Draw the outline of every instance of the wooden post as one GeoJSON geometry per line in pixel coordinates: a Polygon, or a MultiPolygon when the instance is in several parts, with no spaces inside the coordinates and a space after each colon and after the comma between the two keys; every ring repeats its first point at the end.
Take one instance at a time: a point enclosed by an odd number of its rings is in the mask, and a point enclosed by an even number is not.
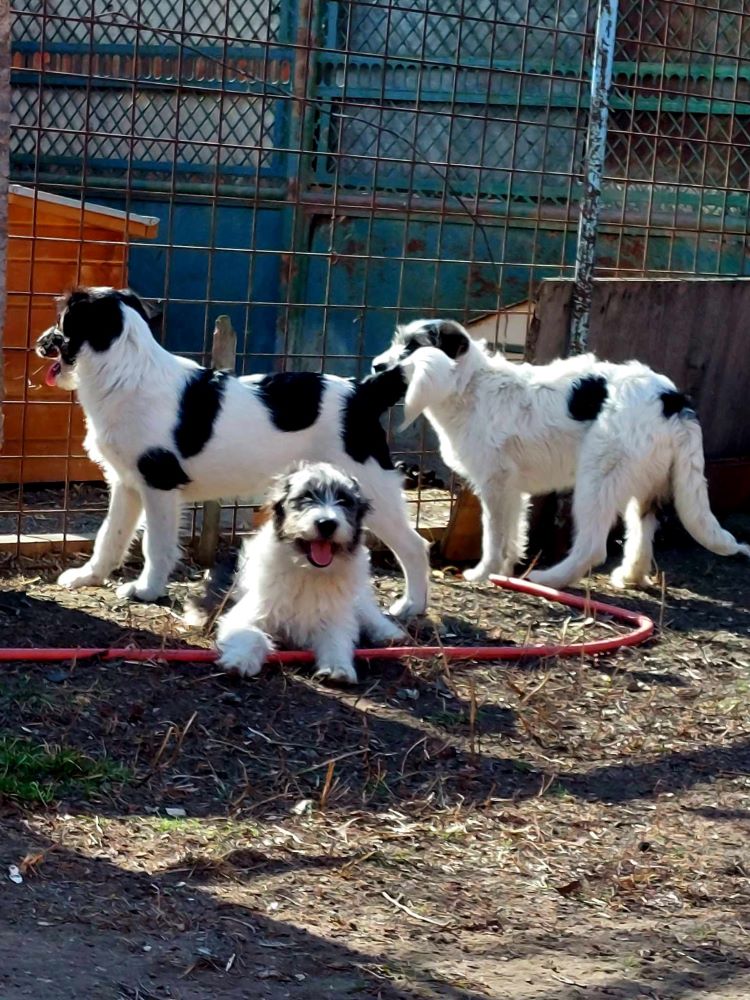
{"type": "MultiPolygon", "coordinates": [[[[212,368],[219,371],[235,373],[237,338],[229,316],[222,315],[216,318],[212,344],[212,368]]],[[[198,545],[197,558],[200,565],[206,567],[212,566],[215,560],[220,532],[221,503],[215,499],[204,503],[201,532],[198,545]]]]}
{"type": "Polygon", "coordinates": [[[457,496],[446,531],[441,544],[441,556],[449,562],[460,562],[478,560],[481,555],[482,532],[481,523],[481,511],[478,498],[465,486],[457,496]]]}

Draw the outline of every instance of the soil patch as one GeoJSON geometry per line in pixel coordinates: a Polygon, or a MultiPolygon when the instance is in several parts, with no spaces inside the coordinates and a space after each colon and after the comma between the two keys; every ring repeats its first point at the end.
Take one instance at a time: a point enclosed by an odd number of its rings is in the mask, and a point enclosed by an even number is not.
{"type": "MultiPolygon", "coordinates": [[[[111,663],[3,665],[0,677],[0,736],[4,750],[43,752],[50,795],[40,801],[8,786],[2,797],[2,902],[0,992],[3,1000],[265,998],[375,997],[522,1000],[736,998],[749,994],[750,863],[750,729],[748,722],[750,592],[747,564],[673,544],[659,555],[666,589],[617,597],[662,622],[658,641],[596,661],[558,660],[449,668],[444,662],[361,665],[359,687],[345,691],[318,685],[303,671],[266,670],[258,681],[240,683],[210,667],[111,663]],[[78,762],[80,774],[49,775],[59,750],[78,762]]],[[[179,622],[180,605],[200,574],[188,568],[161,606],[118,603],[112,588],[67,594],[54,585],[55,565],[7,567],[0,585],[0,627],[6,645],[207,644],[209,640],[179,622]]],[[[526,598],[466,584],[446,570],[435,572],[431,617],[416,632],[420,641],[507,643],[606,633],[611,627],[526,598]]],[[[384,603],[400,590],[401,579],[385,567],[377,575],[384,603]]],[[[603,575],[595,577],[592,589],[617,602],[603,575]]]]}

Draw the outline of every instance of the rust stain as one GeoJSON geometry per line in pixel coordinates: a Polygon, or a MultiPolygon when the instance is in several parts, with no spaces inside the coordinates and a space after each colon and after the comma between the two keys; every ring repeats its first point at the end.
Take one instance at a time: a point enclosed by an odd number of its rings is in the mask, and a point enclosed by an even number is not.
{"type": "Polygon", "coordinates": [[[332,265],[342,267],[350,277],[354,277],[361,264],[361,257],[366,255],[366,242],[352,238],[349,238],[344,241],[343,245],[339,251],[335,251],[330,254],[330,260],[332,265]]]}
{"type": "Polygon", "coordinates": [[[498,292],[498,286],[496,282],[487,278],[483,275],[481,265],[472,264],[469,269],[468,281],[469,283],[469,295],[473,298],[482,298],[488,296],[496,296],[498,292]]]}
{"type": "Polygon", "coordinates": [[[406,251],[409,253],[415,253],[424,251],[426,245],[424,240],[413,238],[406,243],[406,251]]]}

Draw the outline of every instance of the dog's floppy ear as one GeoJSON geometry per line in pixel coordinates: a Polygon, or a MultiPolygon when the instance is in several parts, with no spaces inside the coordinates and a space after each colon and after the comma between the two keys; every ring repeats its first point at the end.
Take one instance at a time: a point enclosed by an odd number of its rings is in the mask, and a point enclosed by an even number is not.
{"type": "Polygon", "coordinates": [[[471,338],[465,329],[458,323],[451,320],[437,320],[431,324],[429,332],[431,342],[451,359],[456,360],[468,351],[471,338]]]}
{"type": "Polygon", "coordinates": [[[159,300],[147,299],[142,298],[129,288],[125,288],[117,290],[117,295],[121,302],[136,311],[146,322],[156,342],[161,342],[164,316],[164,309],[159,300]]]}
{"type": "Polygon", "coordinates": [[[400,364],[408,383],[404,404],[404,419],[401,429],[408,427],[425,409],[442,401],[451,392],[456,365],[442,350],[430,347],[424,347],[419,349],[400,364]]]}
{"type": "Polygon", "coordinates": [[[265,506],[269,509],[273,516],[274,522],[277,529],[281,526],[284,520],[284,505],[289,493],[291,486],[290,474],[287,473],[276,478],[273,482],[268,492],[265,506]]]}
{"type": "Polygon", "coordinates": [[[146,322],[150,322],[153,312],[149,303],[142,299],[130,288],[117,289],[117,295],[120,300],[139,314],[146,322]]]}
{"type": "Polygon", "coordinates": [[[75,288],[61,298],[61,309],[69,308],[68,309],[85,304],[91,303],[93,299],[91,294],[86,288],[75,288]]]}

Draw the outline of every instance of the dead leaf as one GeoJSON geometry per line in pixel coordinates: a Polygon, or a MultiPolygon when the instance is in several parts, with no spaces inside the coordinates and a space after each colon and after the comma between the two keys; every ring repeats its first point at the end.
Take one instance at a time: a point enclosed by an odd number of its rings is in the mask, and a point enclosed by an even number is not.
{"type": "Polygon", "coordinates": [[[44,862],[47,855],[43,852],[28,852],[20,862],[18,866],[19,870],[22,875],[32,874],[36,874],[38,866],[44,862]]]}

